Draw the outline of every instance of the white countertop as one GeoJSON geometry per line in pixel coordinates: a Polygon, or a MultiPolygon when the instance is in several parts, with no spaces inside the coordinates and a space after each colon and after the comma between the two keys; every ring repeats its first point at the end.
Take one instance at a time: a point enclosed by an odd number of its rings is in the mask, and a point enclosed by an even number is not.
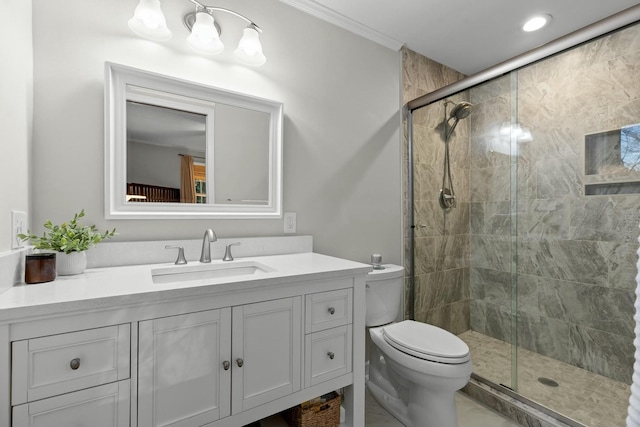
{"type": "MultiPolygon", "coordinates": [[[[252,288],[279,285],[294,282],[351,275],[365,274],[373,269],[370,265],[314,253],[309,252],[293,254],[239,258],[229,262],[214,260],[211,264],[231,264],[253,261],[266,265],[276,271],[263,273],[211,279],[193,280],[177,283],[153,283],[151,269],[167,267],[179,267],[172,263],[154,264],[88,269],[82,274],[74,276],[58,276],[55,281],[46,283],[14,286],[0,295],[0,322],[29,317],[79,310],[96,309],[154,301],[224,292],[238,292],[252,288]]],[[[186,268],[201,264],[197,261],[190,261],[186,268]]]]}

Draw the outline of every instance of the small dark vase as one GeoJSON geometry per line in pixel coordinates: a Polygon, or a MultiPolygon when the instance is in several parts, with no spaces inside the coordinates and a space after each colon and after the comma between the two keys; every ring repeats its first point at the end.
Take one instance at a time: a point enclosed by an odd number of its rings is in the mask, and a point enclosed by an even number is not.
{"type": "Polygon", "coordinates": [[[38,254],[34,254],[26,255],[25,266],[25,283],[30,284],[49,282],[55,280],[56,276],[56,253],[40,253],[38,254]]]}

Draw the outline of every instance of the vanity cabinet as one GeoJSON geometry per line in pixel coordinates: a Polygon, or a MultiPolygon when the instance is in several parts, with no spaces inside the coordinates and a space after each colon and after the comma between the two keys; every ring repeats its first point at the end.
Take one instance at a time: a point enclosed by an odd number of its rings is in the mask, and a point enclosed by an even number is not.
{"type": "Polygon", "coordinates": [[[339,290],[317,293],[306,295],[305,348],[305,386],[310,387],[351,372],[352,368],[352,307],[353,293],[352,289],[339,289],[339,290]]]}
{"type": "Polygon", "coordinates": [[[138,368],[138,426],[190,425],[199,426],[227,416],[230,412],[229,389],[230,385],[229,350],[231,342],[231,323],[230,308],[226,308],[144,321],[139,323],[138,368]]]}
{"type": "Polygon", "coordinates": [[[301,386],[300,372],[301,356],[301,297],[295,297],[143,321],[139,323],[138,376],[138,410],[140,427],[171,425],[176,426],[200,426],[255,407],[299,391],[301,386]]]}
{"type": "Polygon", "coordinates": [[[342,389],[346,420],[342,427],[364,427],[364,304],[364,281],[368,266],[315,254],[261,257],[260,261],[281,273],[266,273],[244,281],[226,279],[159,284],[151,282],[149,266],[127,266],[115,269],[91,270],[82,275],[65,277],[48,284],[17,287],[0,294],[0,427],[158,427],[237,427],[251,424],[326,393],[342,389]]]}
{"type": "Polygon", "coordinates": [[[129,425],[130,385],[130,324],[125,324],[16,341],[12,343],[12,381],[13,427],[89,426],[110,427],[124,427],[129,425]]]}

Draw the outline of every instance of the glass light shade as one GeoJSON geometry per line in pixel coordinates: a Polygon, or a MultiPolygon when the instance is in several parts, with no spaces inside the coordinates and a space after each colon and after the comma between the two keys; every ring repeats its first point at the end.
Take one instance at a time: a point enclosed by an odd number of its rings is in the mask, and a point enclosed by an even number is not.
{"type": "Polygon", "coordinates": [[[254,27],[248,26],[243,31],[243,36],[240,41],[238,47],[234,53],[237,59],[244,64],[254,66],[261,66],[266,62],[266,58],[263,54],[258,32],[254,27]]]}
{"type": "Polygon", "coordinates": [[[145,38],[158,41],[164,41],[170,39],[172,35],[166,24],[166,21],[161,9],[159,0],[141,0],[135,9],[134,16],[128,22],[129,28],[135,33],[145,38]]]}
{"type": "Polygon", "coordinates": [[[196,15],[196,19],[191,31],[191,33],[186,39],[193,48],[199,51],[210,54],[220,54],[224,49],[224,45],[219,38],[219,34],[214,24],[214,20],[213,16],[205,12],[198,12],[196,15]]]}

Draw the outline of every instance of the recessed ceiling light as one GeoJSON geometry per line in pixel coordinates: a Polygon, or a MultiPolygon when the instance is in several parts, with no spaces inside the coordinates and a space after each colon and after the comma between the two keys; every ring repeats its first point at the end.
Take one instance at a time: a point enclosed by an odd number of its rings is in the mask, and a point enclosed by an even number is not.
{"type": "Polygon", "coordinates": [[[541,14],[532,17],[526,22],[522,28],[526,32],[530,32],[535,31],[540,29],[546,25],[551,21],[552,17],[547,14],[541,14]]]}

